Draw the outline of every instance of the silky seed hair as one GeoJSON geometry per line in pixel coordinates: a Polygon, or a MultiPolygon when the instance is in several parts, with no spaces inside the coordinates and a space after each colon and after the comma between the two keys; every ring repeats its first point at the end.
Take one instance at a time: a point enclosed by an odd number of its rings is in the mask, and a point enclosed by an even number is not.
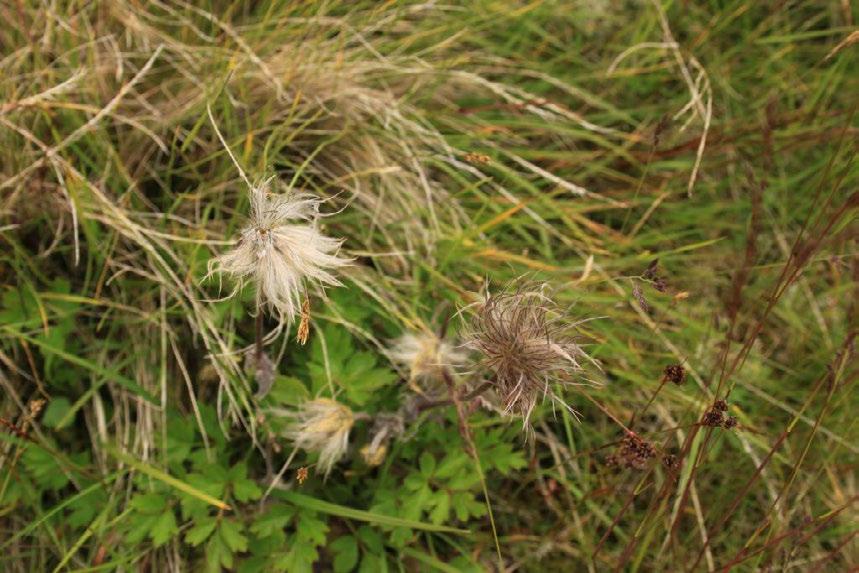
{"type": "Polygon", "coordinates": [[[343,240],[331,238],[321,233],[318,226],[320,200],[303,193],[276,194],[270,192],[271,178],[249,188],[250,207],[250,223],[242,230],[235,246],[229,251],[213,259],[209,265],[209,273],[217,272],[229,275],[238,281],[236,293],[245,281],[252,281],[256,286],[257,304],[268,306],[284,323],[291,324],[300,313],[303,301],[306,297],[306,283],[311,282],[321,285],[341,286],[333,271],[349,264],[350,260],[337,257],[343,240]]]}
{"type": "Polygon", "coordinates": [[[393,362],[409,369],[410,381],[425,381],[440,380],[442,376],[442,370],[446,368],[454,370],[465,363],[467,356],[467,352],[442,339],[433,332],[423,331],[419,332],[406,332],[394,341],[388,349],[388,356],[393,362]]]}
{"type": "Polygon", "coordinates": [[[350,408],[334,400],[326,398],[317,398],[302,405],[298,411],[290,412],[280,412],[293,419],[286,431],[286,436],[294,443],[295,447],[311,452],[319,453],[318,467],[325,477],[329,475],[333,467],[345,454],[348,448],[349,435],[356,419],[350,408]]]}
{"type": "Polygon", "coordinates": [[[555,304],[546,294],[547,285],[525,285],[513,290],[509,289],[496,294],[486,292],[482,301],[477,304],[467,336],[467,345],[480,353],[482,366],[489,371],[495,391],[502,401],[505,413],[521,416],[526,425],[535,406],[547,396],[569,410],[552,388],[554,384],[576,385],[582,369],[579,360],[586,355],[567,332],[570,325],[564,324],[562,315],[555,304]]]}

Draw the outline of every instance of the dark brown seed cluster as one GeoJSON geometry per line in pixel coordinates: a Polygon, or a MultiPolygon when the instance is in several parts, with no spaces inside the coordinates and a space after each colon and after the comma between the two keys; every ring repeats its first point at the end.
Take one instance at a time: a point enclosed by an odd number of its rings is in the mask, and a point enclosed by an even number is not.
{"type": "Polygon", "coordinates": [[[641,308],[645,313],[649,313],[650,307],[641,289],[637,284],[633,284],[632,290],[632,294],[638,303],[641,308]]]}
{"type": "Polygon", "coordinates": [[[664,454],[661,459],[663,466],[667,469],[671,471],[675,471],[680,468],[680,464],[679,460],[676,455],[672,454],[664,454]]]}
{"type": "Polygon", "coordinates": [[[702,425],[710,427],[723,427],[726,429],[734,429],[738,424],[738,420],[733,416],[727,416],[728,404],[724,399],[717,399],[709,410],[704,415],[701,422],[702,425]]]}
{"type": "Polygon", "coordinates": [[[656,291],[664,293],[670,288],[667,282],[658,272],[658,259],[654,259],[649,265],[641,277],[646,280],[651,281],[651,285],[656,291]]]}
{"type": "Polygon", "coordinates": [[[666,366],[663,372],[663,380],[677,385],[681,385],[685,382],[686,376],[685,368],[679,364],[673,364],[666,366]]]}
{"type": "Polygon", "coordinates": [[[701,422],[703,426],[714,427],[721,427],[723,422],[723,414],[720,410],[712,409],[706,412],[703,417],[701,422]]]}
{"type": "Polygon", "coordinates": [[[554,384],[571,384],[573,375],[582,370],[578,360],[585,354],[566,333],[559,320],[560,316],[553,302],[546,296],[541,288],[521,288],[515,291],[487,296],[477,309],[467,338],[470,346],[482,355],[481,364],[491,372],[495,391],[501,399],[507,412],[522,416],[526,421],[537,403],[547,396],[559,400],[552,390],[554,384]]]}
{"type": "Polygon", "coordinates": [[[615,467],[636,469],[640,470],[645,468],[650,460],[656,456],[656,450],[650,443],[644,440],[633,432],[629,432],[621,441],[616,452],[609,456],[605,462],[610,466],[615,467]]]}

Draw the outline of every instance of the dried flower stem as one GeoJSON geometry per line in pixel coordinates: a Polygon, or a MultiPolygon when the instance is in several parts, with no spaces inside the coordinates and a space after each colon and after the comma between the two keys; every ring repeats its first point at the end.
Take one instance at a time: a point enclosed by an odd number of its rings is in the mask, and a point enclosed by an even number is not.
{"type": "Polygon", "coordinates": [[[263,345],[263,311],[261,303],[258,302],[256,311],[255,328],[255,356],[258,364],[264,352],[263,345]]]}
{"type": "Polygon", "coordinates": [[[447,369],[442,369],[442,376],[449,393],[450,399],[456,410],[459,426],[459,431],[465,442],[467,454],[476,459],[477,455],[476,450],[467,421],[467,416],[463,402],[458,394],[453,377],[447,369]]]}
{"type": "MultiPolygon", "coordinates": [[[[420,413],[433,408],[438,407],[454,405],[455,403],[454,399],[450,398],[449,399],[431,400],[425,400],[417,405],[417,412],[420,413]]],[[[485,381],[469,393],[459,397],[459,400],[464,403],[468,403],[478,397],[493,386],[493,381],[485,381]]]]}

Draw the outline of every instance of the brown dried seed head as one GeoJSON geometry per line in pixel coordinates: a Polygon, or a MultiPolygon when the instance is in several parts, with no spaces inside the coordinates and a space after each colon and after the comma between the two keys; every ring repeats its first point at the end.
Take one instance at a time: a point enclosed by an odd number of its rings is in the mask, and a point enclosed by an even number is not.
{"type": "Polygon", "coordinates": [[[702,425],[712,427],[718,427],[722,426],[723,421],[724,417],[722,412],[714,408],[715,409],[708,410],[704,415],[701,422],[702,425]]]}
{"type": "Polygon", "coordinates": [[[307,467],[302,467],[297,470],[296,475],[296,479],[300,485],[304,483],[308,477],[309,472],[307,467]]]}
{"type": "Polygon", "coordinates": [[[651,444],[643,439],[633,432],[629,432],[620,442],[615,458],[615,463],[621,467],[636,469],[644,469],[649,461],[656,456],[656,450],[651,444]]]}
{"type": "Polygon", "coordinates": [[[714,402],[713,407],[713,409],[722,412],[726,412],[728,409],[728,405],[726,401],[722,399],[718,399],[714,402]]]}
{"type": "Polygon", "coordinates": [[[655,279],[658,275],[657,269],[658,271],[659,258],[652,260],[642,275],[642,279],[651,280],[655,279]]]}
{"type": "Polygon", "coordinates": [[[632,294],[638,303],[642,310],[646,313],[650,313],[650,307],[641,290],[638,284],[634,284],[632,290],[632,294]]]}
{"type": "Polygon", "coordinates": [[[477,164],[487,164],[492,160],[489,156],[481,153],[473,152],[469,152],[464,156],[465,160],[470,163],[477,164]]]}
{"type": "Polygon", "coordinates": [[[686,372],[684,367],[679,364],[673,364],[666,366],[663,372],[663,380],[679,385],[684,384],[686,377],[686,372]]]}
{"type": "Polygon", "coordinates": [[[310,328],[310,303],[309,298],[305,298],[302,304],[300,317],[300,321],[297,332],[297,340],[302,346],[305,345],[308,339],[310,328]]]}
{"type": "Polygon", "coordinates": [[[36,418],[46,404],[46,400],[42,399],[33,399],[29,404],[29,413],[28,420],[32,420],[36,418]]]}
{"type": "Polygon", "coordinates": [[[674,470],[679,469],[680,464],[678,459],[676,455],[670,454],[664,454],[662,457],[662,463],[664,467],[670,470],[674,470]]]}
{"type": "Polygon", "coordinates": [[[558,321],[559,316],[555,304],[544,294],[542,286],[531,290],[522,289],[498,294],[488,294],[478,307],[467,335],[467,344],[482,355],[482,366],[491,371],[496,392],[503,402],[507,412],[522,416],[527,421],[535,405],[546,396],[560,402],[552,389],[553,384],[571,384],[573,376],[582,370],[578,360],[585,354],[563,330],[558,321]]]}
{"type": "Polygon", "coordinates": [[[726,429],[731,429],[735,428],[738,424],[738,421],[736,417],[732,416],[728,416],[724,421],[722,426],[726,429]]]}

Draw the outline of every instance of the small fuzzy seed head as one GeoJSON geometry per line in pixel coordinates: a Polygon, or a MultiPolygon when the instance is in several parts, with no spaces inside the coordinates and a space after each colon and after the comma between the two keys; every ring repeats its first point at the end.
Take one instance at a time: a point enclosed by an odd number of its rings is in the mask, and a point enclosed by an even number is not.
{"type": "Polygon", "coordinates": [[[521,416],[526,424],[535,405],[547,395],[563,405],[550,386],[557,384],[572,385],[574,376],[582,371],[579,360],[585,356],[583,351],[564,331],[556,306],[545,294],[545,284],[494,294],[487,294],[477,306],[468,336],[467,345],[482,354],[482,365],[492,373],[496,392],[504,404],[505,412],[521,416]]]}
{"type": "Polygon", "coordinates": [[[317,229],[318,207],[321,201],[306,194],[270,194],[268,180],[250,189],[249,193],[251,205],[250,222],[241,232],[237,243],[233,249],[214,259],[210,264],[210,273],[215,271],[227,274],[241,282],[251,279],[256,285],[258,302],[265,304],[275,311],[283,321],[291,324],[300,311],[305,294],[306,281],[315,281],[318,285],[341,285],[332,272],[351,261],[337,257],[342,241],[325,236],[317,229]]]}
{"type": "Polygon", "coordinates": [[[322,473],[327,477],[333,467],[347,451],[350,431],[354,423],[354,413],[346,406],[328,398],[319,398],[305,403],[298,411],[289,414],[293,419],[286,432],[287,437],[298,447],[307,451],[319,453],[318,465],[322,473]]]}
{"type": "Polygon", "coordinates": [[[401,364],[409,369],[411,380],[441,379],[442,368],[455,368],[463,364],[467,357],[466,353],[430,332],[407,332],[394,341],[388,352],[389,356],[394,363],[401,364]]]}

